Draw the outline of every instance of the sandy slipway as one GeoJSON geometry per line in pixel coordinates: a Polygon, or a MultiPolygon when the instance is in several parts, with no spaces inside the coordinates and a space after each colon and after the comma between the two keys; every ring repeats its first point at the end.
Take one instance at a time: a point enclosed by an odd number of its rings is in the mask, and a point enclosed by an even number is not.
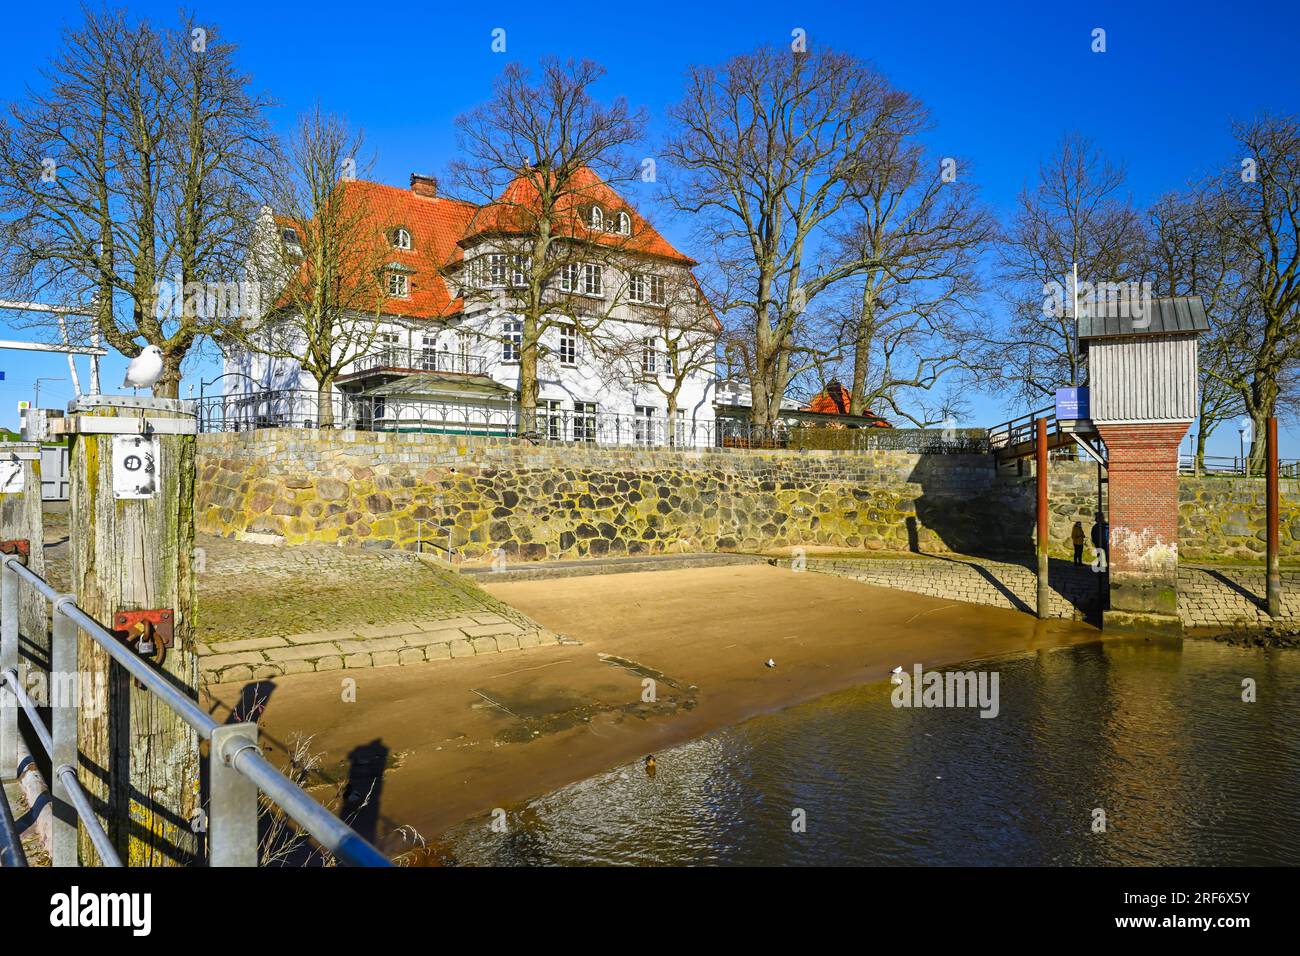
{"type": "MultiPolygon", "coordinates": [[[[390,850],[403,846],[397,828],[411,826],[435,843],[437,835],[460,820],[520,801],[727,725],[850,686],[885,679],[896,665],[927,667],[1101,639],[1099,630],[1067,620],[1039,621],[1022,613],[890,590],[824,575],[762,565],[487,584],[493,595],[567,640],[518,652],[359,671],[292,675],[261,683],[256,696],[266,697],[262,737],[273,756],[282,757],[295,736],[313,735],[311,749],[324,755],[314,794],[328,803],[351,782],[375,795],[358,819],[362,830],[390,850]],[[646,681],[653,681],[654,700],[645,700],[646,681]]],[[[223,714],[251,691],[244,683],[209,687],[215,709],[223,714]]]]}

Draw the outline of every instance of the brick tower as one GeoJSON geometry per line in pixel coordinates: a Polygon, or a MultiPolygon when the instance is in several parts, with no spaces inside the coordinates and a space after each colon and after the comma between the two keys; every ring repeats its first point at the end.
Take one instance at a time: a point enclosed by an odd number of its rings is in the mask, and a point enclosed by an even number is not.
{"type": "Polygon", "coordinates": [[[1180,631],[1177,603],[1178,536],[1178,447],[1197,413],[1197,350],[1199,333],[1209,329],[1200,297],[1152,299],[1128,317],[1080,317],[1079,344],[1087,352],[1091,419],[1107,449],[1108,465],[1110,610],[1104,614],[1104,626],[1180,631]]]}

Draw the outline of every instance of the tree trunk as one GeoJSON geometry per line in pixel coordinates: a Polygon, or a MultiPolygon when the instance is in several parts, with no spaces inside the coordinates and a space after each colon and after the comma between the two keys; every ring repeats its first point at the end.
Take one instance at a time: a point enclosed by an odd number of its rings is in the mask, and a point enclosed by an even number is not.
{"type": "Polygon", "coordinates": [[[332,399],[332,380],[326,379],[318,384],[316,396],[317,406],[316,415],[318,427],[324,429],[334,428],[335,420],[332,399]]]}
{"type": "Polygon", "coordinates": [[[164,368],[162,376],[152,388],[153,397],[175,399],[179,397],[179,388],[182,376],[181,369],[181,362],[184,356],[174,353],[163,353],[164,368]]]}
{"type": "Polygon", "coordinates": [[[677,395],[675,391],[667,395],[667,403],[666,412],[667,416],[666,429],[666,444],[670,447],[676,447],[678,443],[677,428],[676,429],[677,409],[677,395]]]}
{"type": "Polygon", "coordinates": [[[538,372],[538,340],[540,336],[535,319],[525,318],[520,344],[519,365],[518,410],[518,435],[534,435],[537,431],[537,407],[539,391],[538,372]]]}
{"type": "Polygon", "coordinates": [[[849,414],[860,417],[865,411],[865,392],[869,373],[871,348],[874,338],[874,297],[869,286],[864,290],[859,318],[855,335],[853,379],[850,393],[849,414]]]}

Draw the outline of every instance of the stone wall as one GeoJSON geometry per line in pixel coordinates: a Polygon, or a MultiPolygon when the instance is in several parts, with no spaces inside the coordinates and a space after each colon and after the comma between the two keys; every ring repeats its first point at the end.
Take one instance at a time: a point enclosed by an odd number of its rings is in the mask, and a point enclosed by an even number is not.
{"type": "MultiPolygon", "coordinates": [[[[197,512],[201,531],[229,536],[253,535],[293,543],[320,542],[374,548],[415,548],[418,537],[452,545],[468,558],[481,558],[500,547],[511,560],[531,560],[710,551],[759,551],[796,545],[873,550],[1022,556],[1032,553],[1034,478],[996,475],[988,455],[923,456],[904,452],[770,451],[613,448],[474,437],[303,430],[263,430],[200,436],[197,512]]],[[[1257,517],[1250,509],[1240,522],[1219,511],[1233,481],[1204,479],[1183,484],[1205,497],[1205,512],[1191,498],[1181,520],[1188,550],[1201,555],[1222,540],[1249,552],[1252,522],[1262,522],[1262,483],[1257,517]]],[[[1086,463],[1054,462],[1050,482],[1052,555],[1069,557],[1072,522],[1091,528],[1096,508],[1096,467],[1086,463]]],[[[1300,556],[1296,488],[1283,489],[1292,518],[1284,530],[1285,554],[1300,556]]]]}

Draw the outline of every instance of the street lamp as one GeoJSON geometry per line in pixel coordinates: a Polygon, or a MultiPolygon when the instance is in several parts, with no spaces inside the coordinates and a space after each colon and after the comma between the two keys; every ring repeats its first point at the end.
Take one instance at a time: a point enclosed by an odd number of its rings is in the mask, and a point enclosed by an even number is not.
{"type": "Polygon", "coordinates": [[[1248,420],[1244,419],[1239,423],[1238,431],[1239,435],[1239,448],[1242,464],[1243,474],[1249,477],[1249,465],[1244,451],[1246,434],[1249,430],[1248,420]]]}

